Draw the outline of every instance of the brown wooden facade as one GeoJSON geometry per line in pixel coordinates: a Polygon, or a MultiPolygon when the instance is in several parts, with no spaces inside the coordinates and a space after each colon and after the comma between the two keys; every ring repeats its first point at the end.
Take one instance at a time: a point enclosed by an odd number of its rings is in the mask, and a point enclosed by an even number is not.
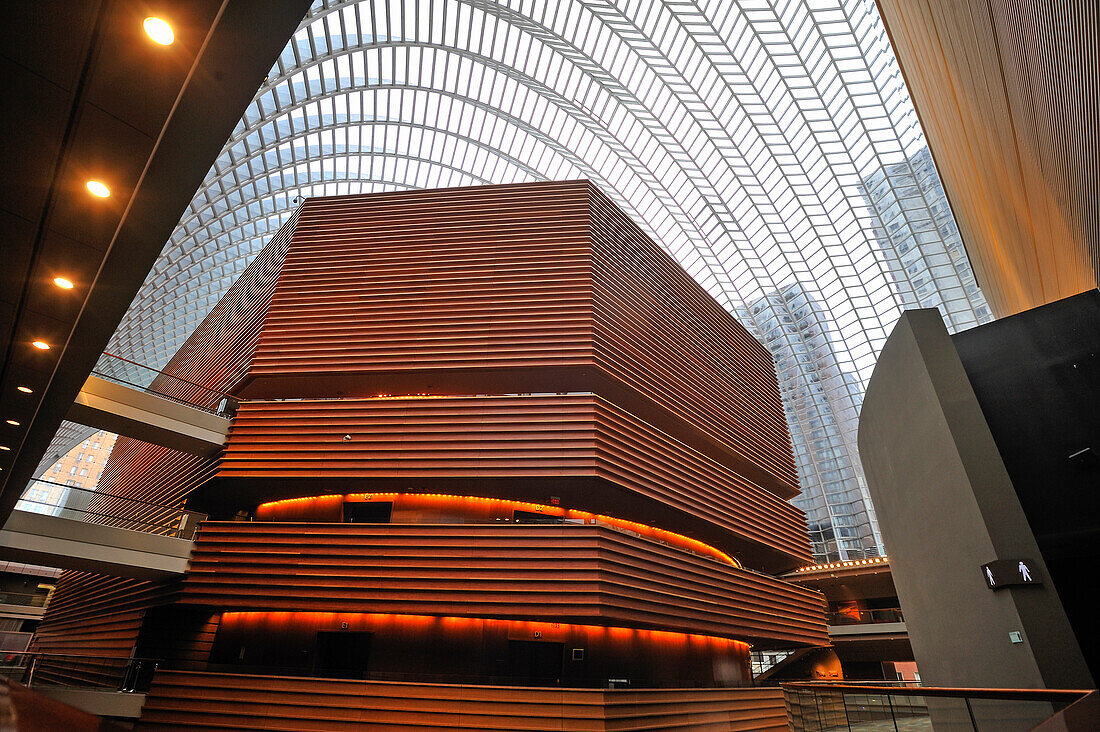
{"type": "MultiPolygon", "coordinates": [[[[568,182],[312,199],[279,232],[167,367],[176,389],[214,404],[223,391],[243,397],[224,453],[208,461],[121,439],[101,485],[112,493],[208,511],[187,577],[165,585],[66,573],[36,644],[53,652],[156,655],[175,668],[229,672],[240,694],[222,706],[227,725],[245,725],[248,694],[286,701],[303,692],[371,697],[384,687],[315,679],[256,679],[252,674],[326,675],[321,635],[345,631],[364,648],[394,648],[398,635],[427,617],[443,624],[427,646],[453,650],[477,629],[460,674],[517,676],[516,653],[545,654],[546,635],[515,635],[523,623],[552,623],[564,653],[593,652],[590,668],[661,686],[747,686],[747,642],[771,648],[828,644],[820,595],[771,576],[810,560],[804,517],[784,500],[798,491],[775,375],[767,351],[591,184],[568,182]],[[446,519],[405,512],[402,519],[357,518],[350,494],[376,492],[522,501],[563,509],[555,523],[521,509],[480,521],[475,511],[446,519]],[[315,495],[340,505],[333,513],[258,511],[259,504],[315,495]],[[674,636],[688,638],[683,667],[661,666],[658,650],[674,636]],[[281,648],[272,622],[291,616],[305,645],[281,648]],[[335,629],[315,619],[325,613],[343,618],[335,629]],[[116,608],[95,603],[95,595],[122,598],[116,608]]],[[[199,727],[202,710],[176,708],[169,696],[222,679],[221,675],[163,673],[148,719],[199,727]]],[[[751,697],[734,689],[702,689],[651,701],[656,717],[699,704],[729,721],[731,700],[751,697]]],[[[614,718],[610,691],[586,695],[598,726],[614,718]]],[[[745,729],[766,729],[773,711],[745,717],[745,729]]],[[[382,673],[389,666],[364,662],[355,674],[382,673]]],[[[329,712],[354,728],[335,701],[329,712]]],[[[569,685],[565,667],[549,685],[569,685]]]]}

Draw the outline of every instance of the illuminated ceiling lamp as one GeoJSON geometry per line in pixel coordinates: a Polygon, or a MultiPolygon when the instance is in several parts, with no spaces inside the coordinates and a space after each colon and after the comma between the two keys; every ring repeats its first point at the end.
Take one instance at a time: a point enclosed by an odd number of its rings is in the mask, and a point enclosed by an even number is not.
{"type": "Polygon", "coordinates": [[[96,180],[90,180],[86,182],[86,189],[93,195],[100,198],[108,198],[111,194],[110,190],[103,182],[96,180]]]}
{"type": "Polygon", "coordinates": [[[172,44],[174,40],[174,33],[172,27],[163,19],[151,16],[146,18],[143,23],[144,30],[151,39],[158,44],[166,46],[172,44]]]}

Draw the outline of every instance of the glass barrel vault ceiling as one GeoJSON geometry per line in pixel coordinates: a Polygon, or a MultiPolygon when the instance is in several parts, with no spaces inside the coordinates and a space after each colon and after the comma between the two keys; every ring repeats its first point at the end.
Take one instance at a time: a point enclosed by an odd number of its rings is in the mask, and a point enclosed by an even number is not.
{"type": "Polygon", "coordinates": [[[991,317],[973,278],[874,0],[632,0],[365,0],[316,2],[240,121],[113,338],[109,351],[159,368],[166,362],[302,197],[489,183],[585,178],[595,181],[677,258],[688,271],[768,345],[776,357],[804,493],[795,502],[806,511],[819,559],[851,558],[882,551],[855,450],[855,420],[874,359],[903,307],[940,307],[953,330],[970,327],[991,317]]]}

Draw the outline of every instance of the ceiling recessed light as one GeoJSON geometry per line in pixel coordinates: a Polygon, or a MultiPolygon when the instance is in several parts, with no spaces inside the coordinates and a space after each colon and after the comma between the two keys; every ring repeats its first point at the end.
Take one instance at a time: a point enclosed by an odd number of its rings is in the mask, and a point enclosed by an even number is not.
{"type": "Polygon", "coordinates": [[[6,420],[7,424],[15,426],[20,426],[20,422],[17,421],[12,419],[8,419],[6,420]]]}
{"type": "Polygon", "coordinates": [[[63,277],[55,277],[53,281],[57,286],[63,289],[73,289],[74,285],[73,282],[63,277]]]}
{"type": "Polygon", "coordinates": [[[102,198],[110,197],[111,193],[110,190],[106,185],[99,181],[95,180],[89,180],[86,184],[87,190],[95,196],[102,198]]]}
{"type": "Polygon", "coordinates": [[[30,387],[20,385],[22,386],[17,386],[17,390],[21,392],[29,394],[34,392],[33,391],[30,387]]]}
{"type": "Polygon", "coordinates": [[[143,26],[145,31],[154,42],[163,45],[170,45],[174,40],[174,33],[171,27],[167,22],[160,18],[154,17],[147,17],[144,21],[143,26]]]}
{"type": "Polygon", "coordinates": [[[33,342],[33,346],[41,350],[50,350],[50,345],[42,340],[37,340],[33,342]]]}

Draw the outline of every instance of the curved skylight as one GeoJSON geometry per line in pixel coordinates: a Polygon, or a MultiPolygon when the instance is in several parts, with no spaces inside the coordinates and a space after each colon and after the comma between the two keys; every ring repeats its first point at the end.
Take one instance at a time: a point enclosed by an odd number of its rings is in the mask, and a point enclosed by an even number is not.
{"type": "Polygon", "coordinates": [[[372,0],[316,2],[235,129],[113,338],[109,351],[159,368],[173,354],[302,197],[419,188],[558,179],[591,178],[654,237],[708,290],[768,344],[776,358],[805,494],[795,502],[807,511],[819,559],[859,557],[882,549],[855,453],[855,420],[873,361],[903,306],[941,307],[953,330],[989,320],[873,0],[632,0],[372,0]]]}

